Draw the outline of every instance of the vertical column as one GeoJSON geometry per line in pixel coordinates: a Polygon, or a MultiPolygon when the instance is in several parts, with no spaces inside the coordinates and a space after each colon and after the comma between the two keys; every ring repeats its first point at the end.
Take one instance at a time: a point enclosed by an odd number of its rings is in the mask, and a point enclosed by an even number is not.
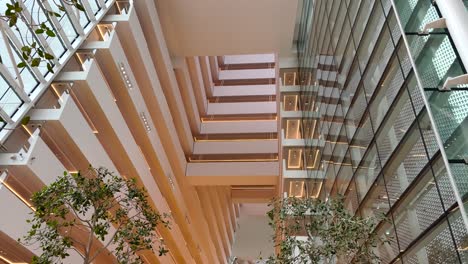
{"type": "Polygon", "coordinates": [[[442,15],[446,20],[446,24],[448,29],[457,48],[460,57],[465,65],[468,66],[468,50],[466,47],[466,43],[468,43],[468,11],[464,5],[462,0],[440,0],[436,1],[442,15]]]}

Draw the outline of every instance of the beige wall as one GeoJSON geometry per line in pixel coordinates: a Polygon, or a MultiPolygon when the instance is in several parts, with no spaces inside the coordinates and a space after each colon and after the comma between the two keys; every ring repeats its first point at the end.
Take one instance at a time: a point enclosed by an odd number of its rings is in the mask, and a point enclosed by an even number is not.
{"type": "Polygon", "coordinates": [[[268,223],[268,219],[266,215],[267,211],[269,210],[266,204],[241,204],[241,212],[238,221],[239,228],[235,236],[235,240],[233,247],[232,255],[244,260],[255,260],[260,258],[258,257],[266,258],[274,253],[274,247],[272,241],[273,232],[268,223]]]}

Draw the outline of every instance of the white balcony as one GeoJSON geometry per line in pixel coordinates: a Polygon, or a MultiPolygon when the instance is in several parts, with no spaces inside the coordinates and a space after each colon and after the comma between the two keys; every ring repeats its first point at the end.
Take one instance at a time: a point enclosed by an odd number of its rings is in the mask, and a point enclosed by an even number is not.
{"type": "Polygon", "coordinates": [[[254,54],[252,55],[229,55],[223,56],[225,65],[226,64],[243,64],[262,63],[274,63],[275,61],[275,55],[273,54],[254,54]]]}
{"type": "Polygon", "coordinates": [[[257,162],[197,162],[187,163],[186,176],[189,182],[193,185],[276,185],[278,181],[279,171],[279,163],[276,161],[266,162],[257,162]]]}
{"type": "Polygon", "coordinates": [[[273,133],[278,131],[278,121],[274,119],[272,120],[257,120],[235,121],[210,121],[208,120],[201,123],[201,134],[226,134],[233,133],[231,134],[242,133],[273,133]]]}
{"type": "Polygon", "coordinates": [[[324,179],[324,174],[322,170],[288,170],[287,168],[286,161],[287,160],[283,159],[283,169],[282,174],[283,172],[283,178],[294,179],[324,179]]]}
{"type": "Polygon", "coordinates": [[[221,86],[214,86],[213,91],[213,96],[217,97],[218,96],[245,96],[268,95],[276,95],[276,85],[272,84],[264,84],[262,85],[243,85],[221,86]]]}
{"type": "Polygon", "coordinates": [[[276,69],[274,68],[268,68],[264,69],[253,69],[231,70],[223,70],[219,71],[219,79],[222,80],[231,80],[252,79],[266,79],[275,78],[276,76],[276,69]]]}
{"type": "Polygon", "coordinates": [[[295,119],[299,118],[299,119],[303,117],[303,116],[307,116],[307,117],[312,119],[316,119],[320,118],[320,114],[316,111],[287,111],[281,110],[281,117],[284,118],[295,118],[295,119]]]}
{"type": "Polygon", "coordinates": [[[285,147],[297,147],[310,146],[323,147],[325,143],[323,139],[308,139],[306,145],[306,140],[302,139],[304,138],[292,139],[288,139],[285,137],[285,133],[284,129],[281,130],[282,142],[282,146],[285,147]]]}
{"type": "Polygon", "coordinates": [[[208,108],[207,115],[232,115],[253,114],[277,114],[277,102],[237,102],[235,103],[209,103],[208,108]]]}
{"type": "Polygon", "coordinates": [[[194,142],[194,149],[193,154],[235,154],[268,153],[278,153],[278,140],[260,140],[242,141],[218,141],[214,142],[204,141],[194,142]]]}

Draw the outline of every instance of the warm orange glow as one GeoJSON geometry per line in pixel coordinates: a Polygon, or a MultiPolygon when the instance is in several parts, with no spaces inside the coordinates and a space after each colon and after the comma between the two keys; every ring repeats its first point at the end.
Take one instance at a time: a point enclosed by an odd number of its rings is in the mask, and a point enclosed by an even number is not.
{"type": "Polygon", "coordinates": [[[109,36],[106,34],[108,33],[107,29],[109,29],[109,27],[113,28],[112,26],[107,24],[108,25],[98,25],[97,28],[102,39],[105,41],[107,40],[109,36]],[[106,30],[101,29],[104,27],[106,30]]]}
{"type": "Polygon", "coordinates": [[[313,125],[312,132],[310,136],[310,138],[314,138],[313,137],[315,133],[316,126],[317,122],[317,121],[315,118],[313,125]]]}
{"type": "Polygon", "coordinates": [[[1,255],[0,256],[0,260],[1,260],[9,264],[28,264],[25,262],[13,262],[6,258],[1,255]]]}
{"type": "Polygon", "coordinates": [[[291,181],[290,184],[289,193],[289,197],[294,197],[299,198],[304,196],[304,181],[301,181],[300,184],[301,184],[300,189],[300,194],[298,195],[294,195],[293,192],[293,186],[297,185],[299,181],[291,181]]]}
{"type": "Polygon", "coordinates": [[[28,133],[30,137],[33,137],[33,134],[30,130],[26,125],[22,125],[23,129],[25,129],[27,133],[28,133]]]}
{"type": "Polygon", "coordinates": [[[51,84],[51,87],[54,92],[60,101],[61,102],[63,103],[63,100],[61,96],[55,86],[55,84],[51,84]]]}
{"type": "Polygon", "coordinates": [[[319,183],[319,188],[318,186],[316,194],[311,197],[313,198],[318,198],[319,194],[320,194],[323,183],[321,180],[319,183]]]}
{"type": "Polygon", "coordinates": [[[205,117],[200,118],[202,123],[214,123],[221,122],[219,123],[226,122],[250,122],[267,121],[274,121],[278,120],[276,116],[275,117],[274,119],[242,119],[224,120],[210,120],[209,118],[205,118],[205,117]]]}
{"type": "Polygon", "coordinates": [[[4,186],[11,192],[16,196],[24,203],[30,208],[34,211],[36,210],[30,202],[29,204],[29,201],[25,199],[9,185],[5,180],[1,179],[0,180],[0,181],[2,184],[4,186]]]}
{"type": "Polygon", "coordinates": [[[188,157],[189,162],[201,163],[208,162],[262,162],[277,161],[278,159],[278,157],[274,158],[270,158],[260,159],[256,158],[248,159],[250,158],[240,159],[226,159],[218,160],[210,159],[212,160],[207,159],[199,160],[195,160],[189,157],[189,159],[188,157]]]}
{"type": "Polygon", "coordinates": [[[321,149],[317,149],[315,152],[315,154],[314,161],[312,166],[308,165],[307,167],[308,169],[312,169],[316,168],[318,158],[320,150],[321,149]]]}
{"type": "Polygon", "coordinates": [[[301,165],[301,163],[302,149],[297,150],[291,149],[289,149],[288,154],[288,168],[293,169],[300,169],[301,165]],[[298,151],[298,153],[296,157],[294,157],[298,159],[297,160],[296,164],[292,164],[293,154],[291,153],[295,151],[298,151]]]}
{"type": "Polygon", "coordinates": [[[283,105],[283,109],[286,111],[297,111],[298,109],[297,107],[298,95],[285,95],[284,98],[283,105]],[[292,100],[292,108],[288,106],[290,105],[287,103],[290,101],[292,100]],[[292,98],[294,99],[290,99],[291,98],[292,98]]]}
{"type": "Polygon", "coordinates": [[[194,141],[197,142],[235,142],[252,141],[265,141],[278,140],[274,138],[272,139],[267,138],[261,139],[199,139],[195,137],[194,136],[194,141]]]}
{"type": "Polygon", "coordinates": [[[289,139],[299,139],[300,137],[300,132],[299,127],[300,129],[300,124],[299,120],[287,120],[286,131],[286,138],[289,139]],[[290,126],[293,126],[293,124],[296,124],[296,126],[294,130],[290,134],[291,128],[290,130],[290,126]],[[294,136],[291,136],[292,135],[294,136]]]}
{"type": "Polygon", "coordinates": [[[87,69],[85,68],[83,59],[82,59],[80,54],[78,53],[75,54],[78,56],[76,56],[78,59],[84,71],[85,70],[87,69]]]}

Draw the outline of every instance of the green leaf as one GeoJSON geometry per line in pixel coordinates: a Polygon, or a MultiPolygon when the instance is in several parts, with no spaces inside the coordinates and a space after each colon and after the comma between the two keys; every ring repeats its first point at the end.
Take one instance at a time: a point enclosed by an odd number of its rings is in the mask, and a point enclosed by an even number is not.
{"type": "Polygon", "coordinates": [[[34,67],[40,66],[39,65],[41,61],[41,58],[34,58],[31,62],[31,66],[34,67]]]}
{"type": "Polygon", "coordinates": [[[25,62],[21,62],[17,64],[18,69],[19,68],[23,68],[27,66],[25,62]]]}
{"type": "Polygon", "coordinates": [[[54,59],[54,56],[48,53],[44,53],[44,58],[48,60],[50,60],[54,59]]]}
{"type": "Polygon", "coordinates": [[[11,17],[10,18],[9,23],[9,27],[12,27],[16,25],[17,21],[17,17],[16,15],[11,17]]]}
{"type": "Polygon", "coordinates": [[[30,122],[31,117],[30,116],[26,116],[21,119],[21,124],[25,126],[30,122]]]}
{"type": "Polygon", "coordinates": [[[46,34],[50,37],[55,37],[56,35],[53,31],[49,29],[49,30],[46,31],[46,34]]]}
{"type": "Polygon", "coordinates": [[[58,17],[62,17],[61,16],[59,13],[51,11],[49,11],[49,15],[54,16],[60,18],[58,17]]]}
{"type": "Polygon", "coordinates": [[[83,6],[81,4],[77,3],[76,2],[75,6],[77,9],[84,12],[85,10],[83,6]]]}
{"type": "Polygon", "coordinates": [[[35,32],[36,34],[40,34],[44,33],[44,29],[40,28],[38,29],[36,29],[35,32]]]}
{"type": "Polygon", "coordinates": [[[50,73],[54,73],[52,65],[50,63],[46,63],[48,64],[46,65],[48,70],[50,73]]]}

